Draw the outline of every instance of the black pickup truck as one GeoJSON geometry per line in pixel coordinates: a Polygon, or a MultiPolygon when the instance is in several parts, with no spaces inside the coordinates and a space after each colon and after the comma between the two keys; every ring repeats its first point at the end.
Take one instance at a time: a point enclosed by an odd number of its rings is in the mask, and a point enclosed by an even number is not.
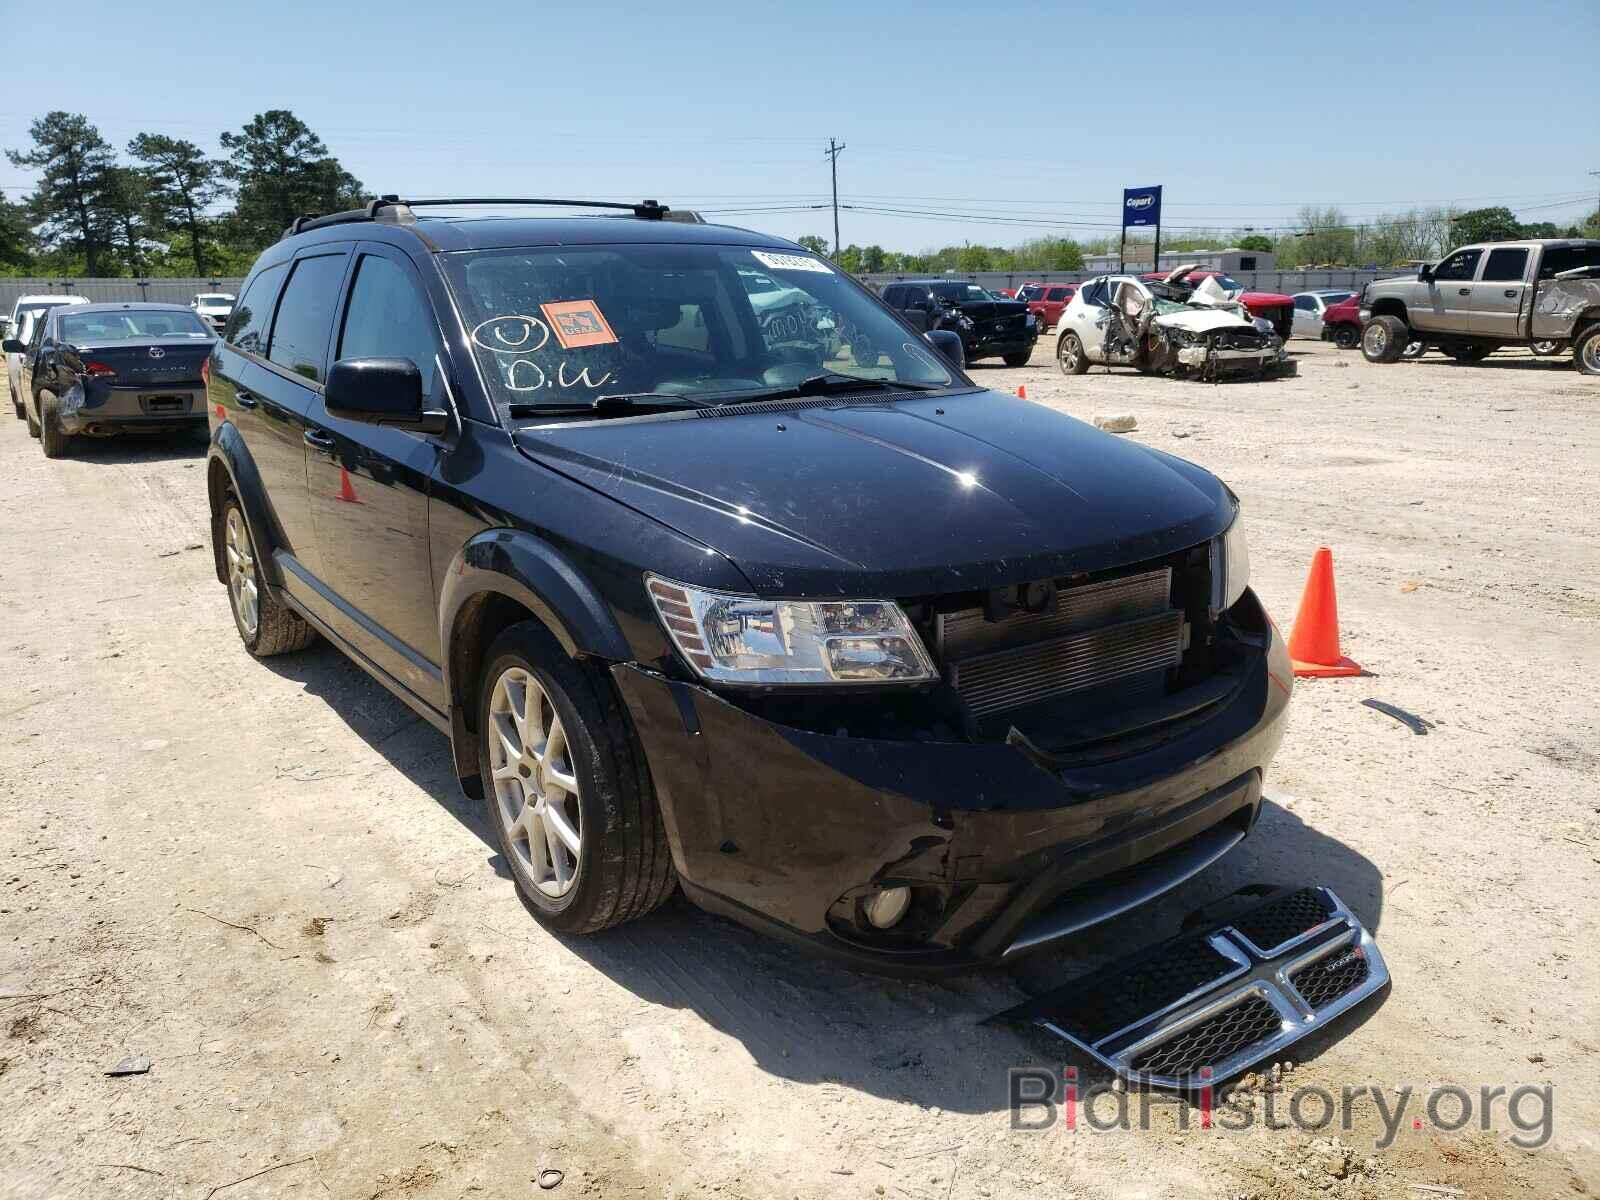
{"type": "Polygon", "coordinates": [[[914,326],[925,330],[948,329],[961,336],[966,362],[988,357],[1001,357],[1008,367],[1026,365],[1040,331],[1025,302],[998,298],[977,285],[963,280],[924,280],[892,283],[882,288],[882,299],[914,326]]]}

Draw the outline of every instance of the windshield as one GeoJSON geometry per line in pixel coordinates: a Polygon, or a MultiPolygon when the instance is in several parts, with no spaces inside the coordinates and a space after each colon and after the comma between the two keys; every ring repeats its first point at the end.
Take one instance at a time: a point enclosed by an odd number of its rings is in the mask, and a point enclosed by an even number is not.
{"type": "Polygon", "coordinates": [[[1040,299],[1045,291],[1042,285],[1024,285],[1016,294],[1016,299],[1027,301],[1040,299]]]}
{"type": "Polygon", "coordinates": [[[934,285],[932,289],[935,295],[944,300],[955,303],[978,302],[992,301],[996,298],[983,288],[975,284],[967,283],[940,283],[934,285]]]}
{"type": "Polygon", "coordinates": [[[906,330],[846,276],[814,256],[728,246],[627,244],[455,252],[440,256],[471,336],[475,357],[498,405],[590,406],[602,396],[660,393],[693,397],[793,386],[824,372],[883,382],[943,386],[956,381],[935,351],[906,330]]]}
{"type": "Polygon", "coordinates": [[[152,311],[127,310],[121,311],[63,315],[59,320],[59,338],[68,343],[173,337],[209,338],[212,334],[193,313],[186,311],[164,310],[152,311]]]}
{"type": "Polygon", "coordinates": [[[19,305],[16,314],[16,319],[20,322],[25,315],[43,312],[55,307],[59,307],[70,303],[65,300],[56,301],[34,302],[19,305]]]}

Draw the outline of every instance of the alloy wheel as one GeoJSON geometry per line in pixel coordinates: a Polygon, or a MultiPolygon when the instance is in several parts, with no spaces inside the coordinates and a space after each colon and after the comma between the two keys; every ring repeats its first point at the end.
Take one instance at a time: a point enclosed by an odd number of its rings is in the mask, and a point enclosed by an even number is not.
{"type": "Polygon", "coordinates": [[[1072,337],[1062,337],[1058,347],[1058,356],[1062,370],[1069,373],[1074,371],[1078,363],[1078,357],[1082,352],[1076,339],[1072,337]]]}
{"type": "Polygon", "coordinates": [[[225,551],[227,562],[228,584],[235,611],[247,640],[256,634],[259,622],[259,598],[255,559],[247,530],[240,510],[230,506],[225,523],[225,551]]]}
{"type": "Polygon", "coordinates": [[[1382,355],[1388,343],[1388,331],[1380,324],[1375,322],[1368,325],[1363,335],[1366,350],[1373,355],[1382,355]]]}
{"type": "Polygon", "coordinates": [[[521,667],[510,667],[496,680],[489,705],[489,753],[496,808],[512,850],[540,892],[553,899],[564,897],[574,887],[583,863],[583,846],[579,788],[567,734],[547,692],[531,672],[521,667]]]}

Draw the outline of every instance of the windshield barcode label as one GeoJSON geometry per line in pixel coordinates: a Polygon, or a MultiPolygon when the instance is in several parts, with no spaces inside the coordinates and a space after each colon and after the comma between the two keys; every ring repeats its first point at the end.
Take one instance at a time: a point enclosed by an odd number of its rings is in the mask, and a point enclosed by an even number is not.
{"type": "Polygon", "coordinates": [[[793,270],[824,273],[831,273],[833,269],[820,260],[809,256],[775,253],[753,250],[752,255],[765,266],[774,270],[793,270]]]}

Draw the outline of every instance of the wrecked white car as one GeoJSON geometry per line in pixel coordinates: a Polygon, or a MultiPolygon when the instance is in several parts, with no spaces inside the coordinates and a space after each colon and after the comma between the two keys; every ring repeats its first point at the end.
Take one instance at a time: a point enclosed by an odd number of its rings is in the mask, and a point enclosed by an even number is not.
{"type": "Polygon", "coordinates": [[[1146,373],[1214,380],[1230,376],[1263,378],[1293,374],[1296,368],[1268,321],[1252,317],[1242,303],[1209,277],[1196,287],[1175,283],[1195,268],[1185,263],[1159,282],[1146,282],[1125,274],[1097,277],[1083,284],[1064,311],[1058,327],[1056,358],[1064,374],[1082,375],[1094,364],[1132,366],[1146,373]]]}

